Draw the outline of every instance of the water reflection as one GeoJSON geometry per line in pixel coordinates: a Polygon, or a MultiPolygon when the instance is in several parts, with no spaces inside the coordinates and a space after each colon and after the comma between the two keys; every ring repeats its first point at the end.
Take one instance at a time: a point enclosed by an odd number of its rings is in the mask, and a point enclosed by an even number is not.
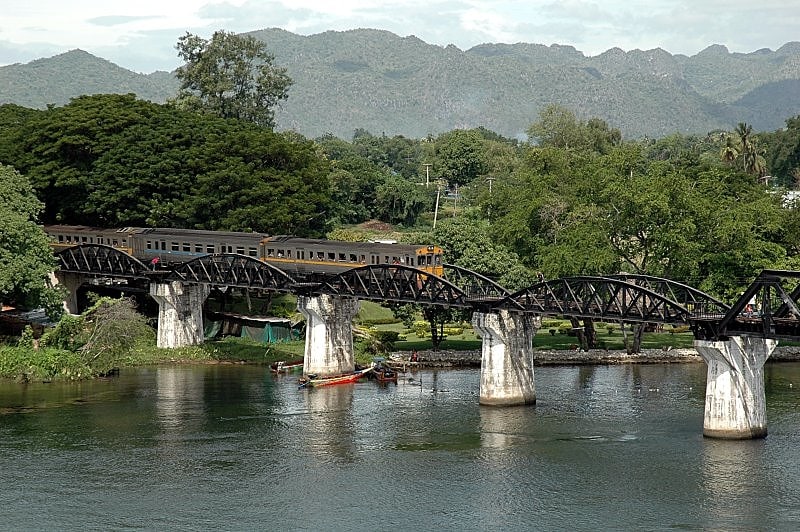
{"type": "Polygon", "coordinates": [[[355,433],[355,422],[353,418],[352,407],[355,388],[370,383],[360,383],[356,384],[346,384],[303,390],[302,398],[305,403],[307,415],[303,428],[303,440],[311,452],[311,458],[324,462],[328,462],[333,458],[349,461],[353,460],[356,454],[355,433]]]}
{"type": "Polygon", "coordinates": [[[765,491],[769,492],[769,480],[764,462],[765,440],[734,441],[705,439],[702,451],[702,482],[705,498],[703,504],[707,514],[708,523],[723,527],[754,530],[765,526],[769,518],[771,505],[764,500],[765,491]]]}
{"type": "Polygon", "coordinates": [[[504,450],[524,442],[528,438],[527,434],[535,414],[534,407],[529,405],[514,407],[502,407],[480,406],[480,436],[481,446],[485,448],[504,450]]]}
{"type": "Polygon", "coordinates": [[[157,420],[163,429],[169,432],[196,430],[204,418],[204,397],[203,374],[190,368],[164,367],[156,369],[156,398],[155,405],[157,420]]]}

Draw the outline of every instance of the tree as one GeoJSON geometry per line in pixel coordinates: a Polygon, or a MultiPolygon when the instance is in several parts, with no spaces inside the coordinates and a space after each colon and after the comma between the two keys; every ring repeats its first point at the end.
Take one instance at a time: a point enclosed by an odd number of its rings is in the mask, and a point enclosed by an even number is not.
{"type": "Polygon", "coordinates": [[[44,231],[36,222],[37,218],[43,207],[35,195],[29,181],[13,168],[0,164],[0,302],[6,302],[28,308],[44,307],[50,317],[55,317],[60,313],[62,297],[59,291],[50,286],[49,275],[55,268],[56,262],[44,231]]]}
{"type": "Polygon", "coordinates": [[[470,183],[477,177],[485,172],[486,164],[484,159],[483,140],[477,131],[455,130],[438,137],[436,141],[436,154],[438,163],[435,167],[440,177],[446,180],[449,185],[465,185],[470,183]]]}
{"type": "Polygon", "coordinates": [[[274,65],[274,56],[267,51],[265,43],[251,36],[242,36],[220,30],[213,34],[210,40],[188,33],[180,38],[176,46],[179,56],[187,63],[176,70],[176,76],[181,82],[180,89],[174,103],[181,107],[210,113],[223,118],[234,118],[252,122],[268,128],[274,127],[274,107],[288,96],[287,91],[292,82],[284,69],[274,65]]]}

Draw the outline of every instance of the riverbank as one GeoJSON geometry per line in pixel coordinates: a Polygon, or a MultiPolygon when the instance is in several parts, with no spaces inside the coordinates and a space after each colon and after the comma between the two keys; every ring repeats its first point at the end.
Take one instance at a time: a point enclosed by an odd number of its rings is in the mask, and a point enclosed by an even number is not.
{"type": "MultiPolygon", "coordinates": [[[[574,350],[534,350],[534,366],[567,365],[596,365],[641,364],[699,363],[704,361],[694,348],[682,348],[680,349],[655,349],[643,350],[639,353],[629,354],[623,350],[610,350],[598,349],[586,351],[574,350]]],[[[410,364],[412,352],[406,351],[398,351],[391,353],[390,358],[396,362],[421,367],[479,367],[481,363],[481,350],[462,351],[444,350],[439,351],[423,350],[416,352],[418,361],[410,364]]],[[[785,362],[800,361],[800,346],[778,346],[768,361],[777,362],[785,362]]]]}

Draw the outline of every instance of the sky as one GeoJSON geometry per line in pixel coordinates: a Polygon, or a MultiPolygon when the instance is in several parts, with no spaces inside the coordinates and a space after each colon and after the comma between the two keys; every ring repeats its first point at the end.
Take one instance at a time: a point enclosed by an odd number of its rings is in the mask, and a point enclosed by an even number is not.
{"type": "Polygon", "coordinates": [[[171,71],[180,64],[175,47],[179,37],[188,32],[209,39],[216,29],[239,33],[275,27],[303,35],[360,28],[385,29],[402,37],[413,35],[428,43],[443,46],[453,44],[464,51],[481,43],[526,43],[570,45],[590,57],[615,47],[628,51],[661,48],[672,54],[694,55],[713,44],[725,45],[731,52],[747,53],[766,48],[776,50],[787,42],[800,41],[800,0],[367,0],[131,0],[2,0],[0,15],[0,65],[22,63],[79,48],[135,72],[171,71]]]}

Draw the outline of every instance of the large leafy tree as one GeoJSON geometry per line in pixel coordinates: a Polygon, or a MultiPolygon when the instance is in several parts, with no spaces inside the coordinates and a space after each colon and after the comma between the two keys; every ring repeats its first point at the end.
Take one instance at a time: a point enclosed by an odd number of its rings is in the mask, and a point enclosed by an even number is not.
{"type": "Polygon", "coordinates": [[[470,183],[486,171],[486,164],[483,147],[483,139],[480,133],[474,130],[455,130],[441,135],[436,140],[436,162],[434,167],[438,176],[446,180],[450,186],[456,185],[461,186],[470,183]]]}
{"type": "Polygon", "coordinates": [[[36,221],[42,209],[42,205],[35,196],[32,186],[24,176],[11,167],[0,164],[0,301],[29,308],[36,307],[44,307],[52,317],[60,312],[60,293],[51,287],[48,280],[50,274],[55,268],[55,260],[46,236],[36,221]]]}
{"type": "Polygon", "coordinates": [[[312,142],[293,134],[280,134],[247,122],[228,120],[137,100],[133,95],[99,95],[77,98],[67,106],[40,111],[25,120],[4,146],[0,135],[0,153],[6,150],[15,166],[28,175],[46,206],[42,221],[105,226],[165,226],[258,231],[316,237],[327,231],[330,214],[329,164],[312,142]]]}
{"type": "Polygon", "coordinates": [[[223,118],[233,118],[249,121],[268,128],[274,127],[274,107],[288,96],[287,92],[291,82],[284,68],[274,65],[274,56],[267,51],[265,43],[251,36],[243,36],[221,30],[214,33],[210,40],[188,33],[180,38],[176,47],[179,55],[187,63],[176,70],[176,75],[181,84],[175,103],[185,108],[207,112],[223,118]]]}

